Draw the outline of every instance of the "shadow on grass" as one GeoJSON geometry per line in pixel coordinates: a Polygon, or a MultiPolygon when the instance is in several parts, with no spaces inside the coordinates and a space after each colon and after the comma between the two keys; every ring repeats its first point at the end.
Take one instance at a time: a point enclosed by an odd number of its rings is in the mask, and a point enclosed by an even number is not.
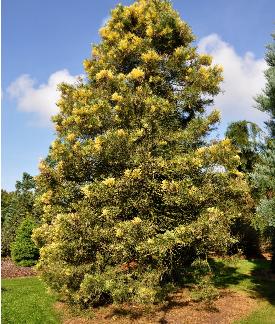
{"type": "MultiPolygon", "coordinates": [[[[239,291],[246,291],[253,297],[266,299],[271,305],[275,305],[275,275],[270,272],[270,261],[263,259],[242,260],[236,259],[235,261],[231,259],[212,259],[208,261],[213,272],[213,276],[211,276],[211,282],[216,289],[233,289],[239,291]]],[[[114,307],[111,311],[105,318],[110,319],[115,316],[127,317],[132,321],[140,319],[147,315],[152,316],[157,313],[164,313],[158,323],[164,324],[168,322],[165,320],[166,315],[171,309],[184,307],[190,305],[190,298],[186,298],[182,295],[179,299],[175,294],[167,295],[166,301],[158,307],[147,308],[143,306],[131,306],[127,305],[114,307]]],[[[193,282],[192,279],[190,281],[186,281],[178,287],[187,288],[199,282],[193,282]]],[[[211,302],[208,305],[206,302],[207,310],[211,312],[220,312],[211,302]]]]}
{"type": "Polygon", "coordinates": [[[271,261],[263,260],[257,260],[253,262],[255,266],[251,273],[252,277],[252,280],[256,287],[256,291],[259,295],[260,296],[266,299],[271,303],[269,304],[275,305],[275,275],[271,273],[270,266],[271,261]]]}
{"type": "Polygon", "coordinates": [[[263,259],[241,260],[241,263],[238,265],[228,265],[223,261],[216,260],[212,259],[209,263],[214,272],[213,283],[216,288],[229,288],[233,286],[240,290],[249,290],[254,297],[264,298],[270,302],[270,304],[275,305],[275,275],[271,273],[270,266],[270,261],[263,259]]]}
{"type": "Polygon", "coordinates": [[[212,259],[209,262],[211,268],[214,274],[213,279],[212,278],[213,283],[216,288],[227,288],[233,285],[238,285],[245,280],[249,279],[252,277],[248,274],[246,274],[238,272],[238,270],[237,266],[230,265],[226,265],[223,261],[219,261],[212,259]]]}

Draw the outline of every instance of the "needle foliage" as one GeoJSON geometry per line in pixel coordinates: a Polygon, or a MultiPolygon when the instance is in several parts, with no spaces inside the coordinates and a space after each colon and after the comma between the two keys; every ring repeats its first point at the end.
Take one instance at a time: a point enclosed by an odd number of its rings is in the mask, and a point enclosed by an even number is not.
{"type": "Polygon", "coordinates": [[[40,259],[38,267],[46,283],[66,300],[85,305],[127,301],[140,302],[154,302],[162,298],[172,285],[180,279],[186,266],[190,265],[198,257],[206,257],[210,252],[225,251],[234,240],[229,229],[236,218],[247,217],[250,201],[247,185],[242,174],[236,169],[241,161],[229,139],[207,144],[205,139],[219,119],[219,114],[216,110],[206,116],[205,109],[219,92],[222,68],[211,63],[211,57],[198,53],[192,44],[194,37],[189,26],[183,21],[168,1],[155,0],[151,1],[141,0],[127,7],[119,5],[112,11],[110,19],[100,31],[102,42],[93,46],[91,58],[83,61],[87,78],[75,85],[60,84],[61,98],[58,104],[60,111],[54,118],[57,135],[51,147],[48,158],[40,163],[40,174],[37,179],[40,194],[39,201],[44,207],[43,223],[35,232],[33,237],[40,248],[40,259]]]}

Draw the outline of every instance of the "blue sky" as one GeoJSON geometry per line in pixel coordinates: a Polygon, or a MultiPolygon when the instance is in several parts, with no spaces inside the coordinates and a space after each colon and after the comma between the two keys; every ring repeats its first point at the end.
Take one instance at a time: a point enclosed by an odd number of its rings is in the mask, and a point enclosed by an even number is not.
{"type": "MultiPolygon", "coordinates": [[[[16,180],[20,179],[24,170],[33,175],[37,174],[37,167],[39,160],[47,155],[48,148],[54,137],[54,132],[48,117],[55,112],[54,101],[57,95],[55,91],[56,84],[64,80],[70,82],[83,73],[82,60],[90,56],[91,44],[99,41],[98,30],[107,17],[109,12],[118,2],[113,0],[94,1],[90,0],[2,0],[2,165],[2,188],[13,191],[16,180]]],[[[275,30],[275,2],[271,0],[173,0],[174,7],[191,27],[197,38],[198,49],[202,52],[208,52],[214,56],[214,61],[224,65],[225,71],[224,93],[218,97],[215,104],[221,109],[223,118],[220,128],[221,134],[230,121],[244,118],[257,122],[261,125],[266,117],[253,108],[253,98],[264,86],[263,71],[265,67],[264,56],[266,44],[271,41],[270,33],[275,30]]],[[[134,1],[120,1],[126,5],[134,1]]]]}

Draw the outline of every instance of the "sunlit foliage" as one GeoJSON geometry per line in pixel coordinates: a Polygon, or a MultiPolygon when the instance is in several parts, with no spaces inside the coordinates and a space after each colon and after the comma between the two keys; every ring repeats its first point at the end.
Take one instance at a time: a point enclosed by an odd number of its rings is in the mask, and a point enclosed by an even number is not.
{"type": "Polygon", "coordinates": [[[215,110],[207,116],[204,109],[219,92],[222,70],[220,66],[212,65],[210,56],[198,54],[193,44],[194,37],[189,26],[181,20],[168,1],[155,0],[151,1],[140,0],[128,7],[119,5],[112,11],[110,19],[100,31],[102,42],[93,47],[91,58],[84,61],[87,78],[74,85],[60,84],[62,94],[58,104],[60,111],[54,118],[57,136],[51,147],[48,158],[40,163],[40,174],[37,178],[40,193],[39,202],[44,208],[43,224],[35,231],[34,238],[40,249],[41,258],[38,267],[45,281],[65,299],[85,305],[124,301],[153,302],[161,298],[180,277],[185,267],[199,257],[206,258],[209,252],[223,252],[234,240],[230,232],[230,226],[238,218],[247,217],[250,201],[247,185],[241,172],[236,169],[241,161],[229,139],[207,144],[205,138],[219,120],[219,113],[215,110]]]}

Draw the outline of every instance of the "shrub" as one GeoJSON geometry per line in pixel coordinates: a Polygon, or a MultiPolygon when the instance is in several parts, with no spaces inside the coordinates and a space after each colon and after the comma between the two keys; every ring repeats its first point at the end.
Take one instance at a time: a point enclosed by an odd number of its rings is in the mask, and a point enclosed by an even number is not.
{"type": "Polygon", "coordinates": [[[191,289],[191,294],[190,294],[193,301],[203,301],[207,302],[211,304],[212,301],[219,298],[220,296],[218,289],[212,283],[210,278],[203,278],[200,283],[194,286],[192,290],[191,289]]]}
{"type": "Polygon", "coordinates": [[[34,265],[37,261],[39,257],[39,251],[32,240],[31,237],[33,230],[36,227],[34,221],[30,218],[26,218],[20,225],[17,232],[15,240],[11,245],[11,256],[13,261],[17,264],[21,266],[30,266],[34,265]]]}

